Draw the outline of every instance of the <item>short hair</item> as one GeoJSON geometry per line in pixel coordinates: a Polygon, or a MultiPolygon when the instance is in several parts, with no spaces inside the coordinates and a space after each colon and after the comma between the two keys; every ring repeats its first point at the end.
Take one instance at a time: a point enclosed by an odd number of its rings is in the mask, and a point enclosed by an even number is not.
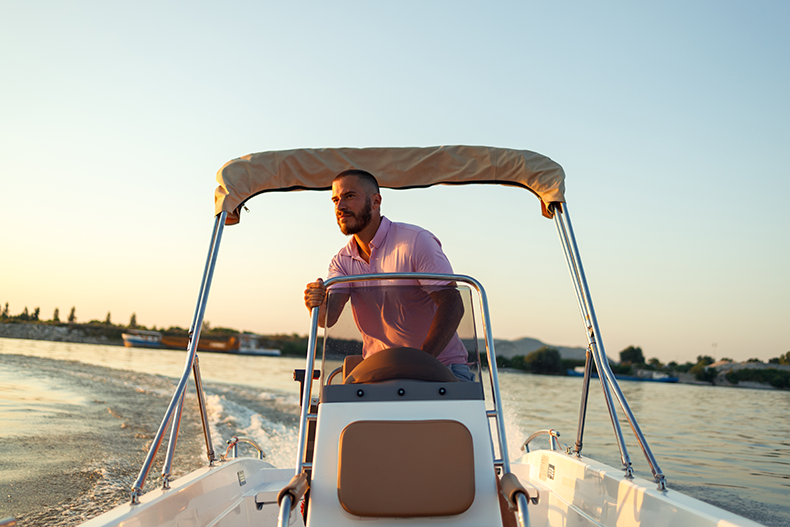
{"type": "Polygon", "coordinates": [[[381,193],[377,179],[370,173],[364,170],[358,169],[349,169],[338,174],[333,180],[333,182],[348,176],[352,176],[360,178],[368,189],[373,190],[373,193],[381,193]]]}

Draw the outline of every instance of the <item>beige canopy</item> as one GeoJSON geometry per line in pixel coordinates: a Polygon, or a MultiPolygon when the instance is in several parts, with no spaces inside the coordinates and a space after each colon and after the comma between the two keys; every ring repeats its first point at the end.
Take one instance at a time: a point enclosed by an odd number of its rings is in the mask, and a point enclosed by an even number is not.
{"type": "Polygon", "coordinates": [[[350,148],[304,149],[266,152],[248,155],[228,162],[217,173],[218,186],[215,192],[215,213],[227,212],[226,226],[240,222],[240,209],[248,199],[262,192],[301,190],[329,190],[335,175],[351,168],[365,170],[376,176],[381,187],[399,189],[427,187],[439,184],[498,184],[518,186],[528,189],[540,198],[544,217],[553,217],[548,204],[564,201],[564,172],[561,166],[547,157],[530,151],[474,146],[441,146],[420,148],[350,148]]]}

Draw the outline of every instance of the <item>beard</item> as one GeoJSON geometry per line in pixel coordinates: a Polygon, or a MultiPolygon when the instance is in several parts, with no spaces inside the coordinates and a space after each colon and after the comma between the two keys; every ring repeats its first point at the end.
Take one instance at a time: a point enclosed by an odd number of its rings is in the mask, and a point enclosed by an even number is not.
{"type": "Polygon", "coordinates": [[[346,212],[353,218],[357,220],[354,224],[342,223],[338,217],[338,225],[342,233],[348,236],[359,233],[365,228],[366,228],[371,221],[372,217],[372,204],[369,196],[366,200],[365,205],[359,213],[360,214],[346,212]]]}

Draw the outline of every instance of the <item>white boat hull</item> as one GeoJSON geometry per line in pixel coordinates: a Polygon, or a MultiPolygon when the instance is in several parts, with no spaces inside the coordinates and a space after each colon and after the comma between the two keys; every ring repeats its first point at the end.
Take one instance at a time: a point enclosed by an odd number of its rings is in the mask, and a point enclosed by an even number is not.
{"type": "MultiPolygon", "coordinates": [[[[631,480],[624,478],[622,471],[587,458],[579,459],[557,451],[539,450],[525,455],[511,463],[511,469],[527,487],[533,487],[539,491],[539,503],[528,505],[529,523],[532,527],[563,527],[570,526],[611,527],[665,526],[678,527],[759,527],[757,523],[727,512],[673,490],[659,492],[654,483],[637,477],[631,480]]],[[[240,458],[209,468],[201,469],[174,482],[169,490],[155,490],[143,495],[138,505],[124,504],[86,523],[84,527],[137,527],[152,526],[175,527],[225,527],[276,526],[279,509],[276,500],[277,494],[293,475],[293,469],[277,469],[255,458],[240,458]],[[243,472],[244,485],[240,483],[239,472],[243,472]]],[[[308,527],[313,524],[350,525],[412,525],[416,526],[459,525],[464,523],[463,517],[398,519],[394,520],[358,519],[342,513],[332,514],[331,522],[319,504],[314,502],[308,527]]],[[[298,506],[291,516],[291,526],[300,527],[304,524],[298,506]]]]}
{"type": "Polygon", "coordinates": [[[540,490],[540,504],[529,506],[530,526],[569,526],[634,527],[639,526],[660,527],[759,527],[756,523],[673,490],[659,492],[655,483],[638,477],[626,479],[622,471],[587,458],[580,458],[557,451],[539,450],[526,454],[511,464],[511,470],[522,482],[530,484],[540,490]]]}
{"type": "MultiPolygon", "coordinates": [[[[173,482],[168,490],[155,490],[142,495],[139,505],[124,504],[85,523],[83,527],[154,527],[223,527],[276,525],[279,508],[277,504],[277,493],[292,477],[294,469],[277,469],[268,463],[254,458],[240,458],[208,468],[200,469],[173,482]]],[[[293,514],[291,526],[298,527],[303,526],[300,514],[293,514]]]]}

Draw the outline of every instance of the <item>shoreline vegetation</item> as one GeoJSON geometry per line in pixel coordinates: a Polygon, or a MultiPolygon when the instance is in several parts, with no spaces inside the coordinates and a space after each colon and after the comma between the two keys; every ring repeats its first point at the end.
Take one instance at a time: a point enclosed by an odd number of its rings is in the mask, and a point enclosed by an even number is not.
{"type": "MultiPolygon", "coordinates": [[[[8,302],[0,310],[0,337],[50,341],[69,342],[118,346],[124,346],[123,333],[136,330],[149,331],[158,331],[167,336],[187,337],[190,330],[176,326],[166,328],[148,327],[138,323],[136,313],[132,314],[128,324],[117,324],[112,322],[111,313],[107,313],[105,320],[92,320],[86,323],[77,322],[76,308],[72,307],[66,321],[61,321],[59,311],[56,307],[51,320],[42,320],[39,307],[30,312],[26,306],[23,311],[17,315],[10,315],[8,302]]],[[[259,346],[268,349],[279,349],[283,356],[304,356],[308,338],[293,334],[276,334],[274,335],[256,335],[259,346]]],[[[236,336],[248,332],[226,327],[211,327],[210,321],[204,321],[201,331],[201,336],[236,336]]]]}
{"type": "MultiPolygon", "coordinates": [[[[674,361],[664,365],[656,357],[645,361],[641,348],[630,346],[620,352],[620,363],[609,360],[609,365],[615,375],[649,377],[655,372],[678,378],[679,383],[749,388],[790,390],[790,351],[766,362],[753,358],[743,362],[737,362],[727,358],[716,361],[710,356],[703,355],[697,356],[696,363],[688,362],[680,364],[674,361]]],[[[586,365],[584,360],[564,358],[557,349],[545,346],[524,356],[520,355],[509,357],[497,356],[497,367],[539,374],[556,375],[566,375],[569,370],[586,365]]],[[[593,373],[598,373],[594,363],[592,369],[593,373]]]]}
{"type": "MultiPolygon", "coordinates": [[[[614,375],[650,376],[657,372],[678,378],[679,383],[749,388],[790,390],[790,351],[766,362],[753,358],[741,363],[726,358],[716,361],[711,356],[699,355],[694,362],[678,363],[674,361],[664,364],[654,357],[646,361],[641,347],[630,346],[619,352],[620,363],[608,359],[614,375]]],[[[175,336],[188,336],[188,330],[175,326],[166,329],[139,325],[133,312],[128,325],[112,324],[110,311],[104,321],[92,320],[87,323],[77,323],[74,306],[65,322],[60,321],[59,310],[55,309],[51,320],[41,320],[39,307],[30,313],[26,307],[21,314],[11,316],[7,302],[0,312],[0,337],[52,341],[123,346],[122,333],[132,330],[152,330],[175,336]]],[[[523,355],[497,356],[497,367],[543,375],[567,375],[568,371],[585,365],[585,360],[581,358],[578,351],[544,345],[523,355]]],[[[257,335],[261,346],[281,350],[282,356],[304,357],[308,338],[297,334],[257,335]]],[[[237,335],[244,332],[230,328],[212,328],[206,320],[200,335],[224,336],[237,335]]]]}

